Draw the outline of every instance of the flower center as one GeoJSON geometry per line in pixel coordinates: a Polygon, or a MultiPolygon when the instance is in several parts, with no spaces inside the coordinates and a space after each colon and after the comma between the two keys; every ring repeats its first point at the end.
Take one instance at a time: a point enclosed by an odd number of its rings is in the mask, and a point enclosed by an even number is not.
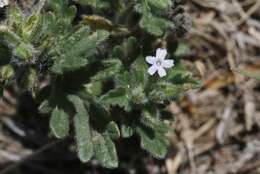
{"type": "Polygon", "coordinates": [[[159,60],[155,62],[157,63],[156,64],[157,66],[161,66],[162,62],[163,61],[159,60]]]}

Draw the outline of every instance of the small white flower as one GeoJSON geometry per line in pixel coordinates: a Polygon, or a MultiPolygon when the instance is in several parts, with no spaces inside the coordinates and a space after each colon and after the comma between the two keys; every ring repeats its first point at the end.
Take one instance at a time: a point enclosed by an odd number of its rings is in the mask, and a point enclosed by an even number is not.
{"type": "Polygon", "coordinates": [[[159,75],[161,77],[167,76],[166,75],[166,69],[170,68],[174,66],[174,60],[166,59],[165,58],[167,54],[167,50],[166,49],[158,48],[156,51],[156,57],[151,56],[147,56],[145,61],[152,65],[148,70],[148,72],[150,75],[154,75],[157,71],[159,75]]]}
{"type": "Polygon", "coordinates": [[[8,5],[9,4],[8,0],[0,0],[0,8],[2,8],[8,5]]]}

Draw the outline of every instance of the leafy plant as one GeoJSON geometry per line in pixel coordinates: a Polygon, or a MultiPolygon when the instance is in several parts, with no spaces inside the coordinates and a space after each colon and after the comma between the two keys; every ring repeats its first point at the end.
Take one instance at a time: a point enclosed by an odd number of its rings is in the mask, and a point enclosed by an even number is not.
{"type": "Polygon", "coordinates": [[[177,99],[190,89],[198,87],[199,83],[191,77],[190,73],[185,70],[181,64],[178,55],[182,54],[184,45],[178,42],[178,38],[173,38],[172,33],[176,29],[167,12],[176,2],[169,0],[137,0],[133,1],[127,0],[74,0],[77,5],[88,7],[87,14],[79,18],[77,8],[66,0],[50,0],[46,2],[42,0],[36,7],[31,9],[30,15],[23,13],[22,9],[15,3],[10,3],[7,9],[7,18],[0,27],[1,81],[1,90],[8,85],[16,86],[21,95],[27,92],[31,93],[39,107],[39,113],[50,115],[50,127],[52,134],[58,138],[64,138],[70,135],[74,135],[79,158],[82,162],[86,162],[93,158],[97,158],[104,167],[113,168],[118,166],[118,159],[114,140],[121,138],[127,138],[137,134],[140,138],[141,147],[157,158],[162,158],[166,155],[168,143],[166,135],[170,130],[169,121],[174,118],[167,116],[165,108],[170,101],[177,99]],[[167,47],[170,57],[175,59],[175,67],[167,71],[167,76],[161,78],[157,76],[150,76],[147,71],[149,67],[145,61],[145,56],[154,54],[157,47],[167,47]]]}

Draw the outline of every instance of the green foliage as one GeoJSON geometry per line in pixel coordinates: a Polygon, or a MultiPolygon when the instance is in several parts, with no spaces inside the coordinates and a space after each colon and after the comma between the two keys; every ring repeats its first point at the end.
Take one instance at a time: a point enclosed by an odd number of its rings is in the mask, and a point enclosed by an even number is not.
{"type": "Polygon", "coordinates": [[[167,29],[172,28],[174,27],[174,23],[167,19],[163,18],[159,15],[161,11],[168,10],[172,5],[172,1],[170,0],[160,0],[156,1],[152,0],[142,0],[141,3],[136,5],[136,8],[139,13],[142,13],[142,17],[140,21],[140,26],[148,32],[153,35],[157,36],[161,36],[167,29]]]}
{"type": "Polygon", "coordinates": [[[55,108],[52,112],[50,122],[50,127],[52,131],[57,138],[63,138],[67,136],[69,132],[69,115],[63,111],[58,109],[59,108],[55,108]]]}
{"type": "Polygon", "coordinates": [[[75,16],[82,16],[74,5],[70,5],[67,0],[48,0],[44,6],[38,5],[39,9],[32,9],[30,14],[24,14],[20,6],[13,1],[7,8],[7,17],[0,27],[0,97],[5,86],[12,85],[18,89],[20,95],[31,93],[39,107],[39,113],[50,116],[50,129],[53,135],[59,138],[74,136],[79,158],[82,162],[86,162],[94,158],[98,160],[103,167],[114,168],[119,165],[116,147],[114,141],[123,138],[128,138],[137,134],[140,138],[140,146],[156,158],[163,158],[167,152],[168,141],[165,135],[171,130],[168,124],[172,119],[164,116],[167,103],[180,97],[189,89],[196,88],[200,85],[182,65],[179,60],[187,49],[186,45],[177,41],[173,45],[168,41],[172,39],[172,32],[175,26],[166,13],[174,5],[174,1],[168,0],[138,0],[134,1],[126,0],[122,1],[116,0],[74,0],[78,6],[86,6],[88,16],[84,16],[82,20],[75,16]],[[145,60],[147,55],[155,55],[155,51],[159,44],[168,48],[168,55],[170,59],[175,59],[175,66],[167,71],[167,76],[160,78],[156,75],[150,76],[147,71],[149,67],[145,60]]]}
{"type": "Polygon", "coordinates": [[[170,8],[173,4],[172,5],[173,1],[169,0],[156,0],[158,1],[151,0],[147,0],[146,2],[150,7],[151,8],[156,8],[158,10],[162,10],[169,9],[169,6],[170,8]]]}
{"type": "Polygon", "coordinates": [[[164,158],[167,152],[168,143],[166,139],[165,140],[165,136],[156,132],[153,132],[153,131],[146,128],[138,128],[137,131],[140,136],[141,142],[141,147],[151,153],[154,157],[159,158],[164,158]]]}
{"type": "Polygon", "coordinates": [[[129,101],[130,101],[128,95],[127,97],[126,90],[123,88],[116,88],[111,90],[100,98],[100,102],[106,106],[115,106],[117,105],[123,108],[127,111],[130,110],[129,101]]]}
{"type": "Polygon", "coordinates": [[[106,9],[110,7],[110,2],[106,0],[102,1],[103,0],[76,0],[76,2],[81,3],[83,5],[87,5],[91,6],[96,9],[106,9]]]}
{"type": "Polygon", "coordinates": [[[90,127],[89,122],[89,115],[84,105],[84,103],[79,97],[75,96],[69,96],[69,99],[73,104],[76,110],[76,114],[74,115],[74,119],[75,133],[78,150],[78,155],[81,161],[86,162],[92,157],[93,153],[93,144],[91,140],[92,140],[90,127]]]}
{"type": "Polygon", "coordinates": [[[240,74],[245,76],[248,77],[255,79],[259,81],[260,81],[260,74],[256,73],[243,70],[238,70],[238,71],[240,74]]]}
{"type": "Polygon", "coordinates": [[[63,38],[60,42],[60,44],[53,48],[52,48],[51,52],[57,56],[53,56],[54,62],[54,64],[52,68],[52,71],[56,73],[62,73],[75,70],[85,66],[88,62],[88,58],[92,56],[95,52],[95,49],[98,45],[106,40],[108,36],[108,32],[104,31],[97,31],[93,33],[91,33],[90,28],[87,26],[83,26],[77,31],[71,35],[71,36],[63,38]]]}
{"type": "Polygon", "coordinates": [[[161,36],[166,29],[172,27],[173,29],[174,24],[171,22],[162,18],[160,18],[155,16],[154,17],[152,13],[148,12],[144,12],[143,16],[140,22],[140,26],[145,29],[150,33],[153,35],[160,36],[161,36]]]}
{"type": "Polygon", "coordinates": [[[102,166],[106,167],[107,168],[114,168],[118,166],[118,159],[115,146],[113,142],[107,134],[102,135],[97,132],[93,132],[93,140],[95,155],[96,158],[101,162],[102,166]]]}
{"type": "Polygon", "coordinates": [[[111,78],[112,78],[120,72],[122,66],[122,62],[120,60],[116,59],[108,59],[103,61],[104,69],[104,70],[99,72],[94,76],[92,78],[93,81],[98,81],[105,80],[111,78]]]}

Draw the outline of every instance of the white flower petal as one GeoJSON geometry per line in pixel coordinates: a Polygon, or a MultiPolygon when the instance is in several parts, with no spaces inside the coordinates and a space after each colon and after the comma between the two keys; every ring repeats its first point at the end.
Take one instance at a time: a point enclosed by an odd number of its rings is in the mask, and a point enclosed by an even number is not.
{"type": "Polygon", "coordinates": [[[168,60],[164,60],[162,63],[162,66],[165,68],[170,68],[174,66],[174,60],[166,59],[168,60]]]}
{"type": "Polygon", "coordinates": [[[150,64],[155,64],[157,59],[156,58],[156,57],[151,56],[147,56],[146,58],[146,62],[150,64]]]}
{"type": "Polygon", "coordinates": [[[166,49],[158,48],[156,51],[156,58],[165,59],[165,58],[167,54],[167,50],[166,49]]]}
{"type": "Polygon", "coordinates": [[[0,0],[0,8],[2,8],[8,5],[9,1],[8,3],[8,0],[0,0]]]}
{"type": "Polygon", "coordinates": [[[154,75],[158,69],[157,66],[154,65],[152,66],[148,69],[148,73],[151,75],[154,75]]]}
{"type": "Polygon", "coordinates": [[[162,77],[166,76],[166,72],[164,68],[160,67],[159,69],[158,67],[158,73],[160,77],[162,77]]]}

